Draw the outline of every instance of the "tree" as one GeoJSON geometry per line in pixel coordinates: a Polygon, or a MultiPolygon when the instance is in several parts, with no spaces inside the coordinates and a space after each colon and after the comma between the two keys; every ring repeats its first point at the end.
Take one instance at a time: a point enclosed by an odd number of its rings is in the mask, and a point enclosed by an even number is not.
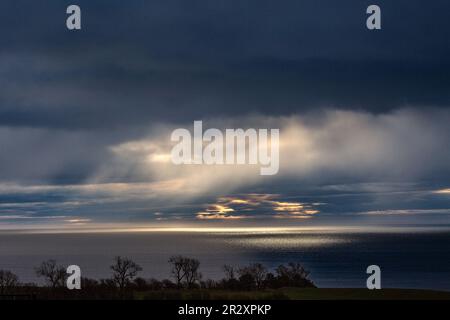
{"type": "Polygon", "coordinates": [[[161,282],[162,284],[162,288],[165,289],[174,289],[178,287],[178,286],[171,281],[172,280],[167,279],[163,279],[161,282]]]}
{"type": "Polygon", "coordinates": [[[142,271],[142,268],[132,260],[124,257],[125,258],[118,256],[114,259],[115,263],[109,267],[113,270],[113,280],[116,286],[122,291],[136,276],[138,272],[142,271]]]}
{"type": "Polygon", "coordinates": [[[98,281],[95,279],[88,278],[84,277],[81,277],[81,287],[84,289],[88,289],[95,288],[99,286],[99,281],[98,281]]]}
{"type": "Polygon", "coordinates": [[[186,258],[184,263],[183,266],[183,271],[184,273],[186,286],[189,288],[193,287],[193,286],[197,281],[201,280],[202,276],[200,272],[198,271],[200,264],[199,260],[196,259],[186,258]]]}
{"type": "Polygon", "coordinates": [[[224,265],[222,269],[223,269],[225,276],[223,280],[222,278],[221,285],[226,289],[238,289],[240,288],[242,283],[240,283],[236,276],[239,272],[239,271],[236,267],[229,265],[224,265]]]}
{"type": "Polygon", "coordinates": [[[53,288],[60,287],[64,287],[67,276],[66,269],[62,266],[58,266],[55,260],[48,260],[41,263],[42,264],[38,267],[34,269],[38,277],[44,277],[48,285],[53,288]]]}
{"type": "Polygon", "coordinates": [[[172,265],[171,273],[174,278],[176,282],[177,287],[181,287],[181,285],[184,275],[183,271],[184,257],[180,256],[172,256],[169,260],[168,262],[172,265]]]}
{"type": "Polygon", "coordinates": [[[223,270],[225,274],[225,280],[227,281],[234,280],[235,278],[235,268],[233,266],[229,265],[224,265],[223,268],[223,270]]]}
{"type": "Polygon", "coordinates": [[[144,278],[138,277],[134,279],[133,283],[137,290],[141,290],[142,291],[148,289],[148,285],[147,281],[144,278]]]}
{"type": "Polygon", "coordinates": [[[149,289],[154,290],[161,290],[163,287],[163,282],[156,279],[152,278],[147,281],[149,289]]]}
{"type": "Polygon", "coordinates": [[[115,281],[112,279],[100,279],[100,284],[99,282],[100,287],[102,287],[109,290],[115,289],[117,287],[115,281]]]}
{"type": "Polygon", "coordinates": [[[176,282],[178,288],[182,287],[183,282],[188,288],[193,286],[196,282],[200,280],[202,276],[198,270],[201,263],[196,259],[189,258],[181,256],[172,256],[168,261],[172,266],[171,272],[176,282]]]}
{"type": "Polygon", "coordinates": [[[18,276],[11,272],[12,271],[4,270],[0,270],[0,294],[4,294],[8,292],[12,289],[18,286],[18,276]]]}
{"type": "Polygon", "coordinates": [[[267,270],[262,264],[258,263],[254,263],[246,267],[241,268],[238,272],[240,276],[240,281],[244,279],[246,283],[253,282],[257,289],[258,289],[262,288],[267,274],[267,270]]]}
{"type": "Polygon", "coordinates": [[[310,272],[305,269],[300,263],[296,263],[290,262],[287,266],[283,265],[278,266],[275,271],[277,275],[276,279],[279,287],[285,286],[308,287],[315,287],[312,281],[308,279],[310,272]]]}

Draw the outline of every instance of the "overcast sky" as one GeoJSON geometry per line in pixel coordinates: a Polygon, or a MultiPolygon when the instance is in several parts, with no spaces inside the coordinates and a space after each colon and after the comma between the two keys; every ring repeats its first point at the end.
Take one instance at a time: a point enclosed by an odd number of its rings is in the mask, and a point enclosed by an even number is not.
{"type": "Polygon", "coordinates": [[[450,223],[450,35],[450,2],[437,0],[430,3],[416,0],[376,1],[382,11],[382,30],[370,31],[366,28],[366,9],[373,1],[294,0],[290,1],[172,1],[103,0],[73,1],[48,0],[44,1],[4,0],[0,4],[0,228],[59,225],[85,226],[110,223],[158,224],[165,223],[188,224],[193,223],[289,225],[316,224],[422,224],[444,225],[450,223]],[[203,120],[204,128],[280,128],[280,170],[277,175],[262,177],[252,166],[175,166],[165,158],[171,149],[170,134],[177,127],[192,128],[193,120],[203,120]],[[75,3],[82,9],[82,31],[68,31],[65,26],[67,6],[75,3]]]}

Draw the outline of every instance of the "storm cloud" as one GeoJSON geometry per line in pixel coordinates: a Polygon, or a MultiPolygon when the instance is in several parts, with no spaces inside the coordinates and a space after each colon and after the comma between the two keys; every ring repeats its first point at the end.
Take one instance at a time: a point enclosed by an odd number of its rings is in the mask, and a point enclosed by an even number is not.
{"type": "MultiPolygon", "coordinates": [[[[2,42],[0,52],[0,223],[55,219],[65,223],[88,223],[92,221],[151,221],[194,219],[225,198],[248,198],[255,194],[275,195],[279,203],[319,204],[313,220],[328,216],[334,224],[349,214],[354,218],[380,216],[365,212],[383,212],[390,216],[410,216],[403,221],[415,221],[412,216],[434,216],[440,222],[449,206],[448,190],[450,174],[449,130],[450,116],[450,4],[446,1],[377,1],[382,10],[382,29],[372,32],[365,27],[367,1],[255,1],[106,1],[102,0],[76,1],[82,10],[82,30],[74,32],[65,29],[66,7],[72,2],[52,0],[44,4],[28,0],[8,1],[0,3],[2,42]],[[209,128],[280,128],[280,173],[273,177],[261,177],[256,166],[175,166],[169,161],[171,129],[181,127],[190,128],[194,120],[202,120],[209,128]]],[[[246,214],[262,217],[276,213],[269,202],[246,214]]]]}

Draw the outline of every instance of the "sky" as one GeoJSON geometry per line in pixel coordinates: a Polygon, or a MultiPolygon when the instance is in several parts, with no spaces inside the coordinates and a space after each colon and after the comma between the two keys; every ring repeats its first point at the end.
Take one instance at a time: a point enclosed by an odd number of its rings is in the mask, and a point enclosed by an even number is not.
{"type": "Polygon", "coordinates": [[[0,7],[0,229],[89,227],[94,226],[135,225],[299,226],[308,225],[450,225],[450,38],[449,1],[439,0],[428,3],[417,0],[377,1],[382,13],[382,30],[369,31],[366,27],[366,8],[374,1],[324,0],[249,1],[115,0],[65,1],[3,0],[0,7]],[[202,120],[204,128],[280,128],[280,169],[276,176],[260,176],[256,166],[217,166],[197,165],[175,166],[168,157],[172,146],[170,135],[175,128],[191,129],[195,120],[202,120]],[[66,7],[71,4],[79,4],[82,14],[82,30],[69,32],[66,27],[66,7]]]}

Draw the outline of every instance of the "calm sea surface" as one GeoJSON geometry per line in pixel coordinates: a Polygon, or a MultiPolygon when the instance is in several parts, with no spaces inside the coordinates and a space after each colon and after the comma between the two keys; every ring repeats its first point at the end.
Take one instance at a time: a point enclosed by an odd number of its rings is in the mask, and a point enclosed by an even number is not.
{"type": "Polygon", "coordinates": [[[308,232],[284,233],[229,233],[150,232],[144,233],[57,234],[24,234],[0,233],[0,269],[8,269],[14,271],[23,282],[39,282],[32,269],[45,259],[55,259],[62,265],[76,264],[81,267],[83,276],[98,278],[105,278],[111,276],[109,266],[114,256],[119,255],[130,257],[142,266],[144,270],[140,275],[144,277],[170,278],[168,259],[171,255],[180,254],[198,258],[201,262],[201,271],[205,277],[217,279],[222,277],[222,264],[242,265],[253,262],[260,262],[271,268],[290,261],[303,263],[311,272],[311,278],[320,287],[365,287],[366,276],[365,271],[368,265],[375,264],[382,268],[382,287],[429,288],[450,290],[450,232],[388,233],[330,233],[308,232]]]}

